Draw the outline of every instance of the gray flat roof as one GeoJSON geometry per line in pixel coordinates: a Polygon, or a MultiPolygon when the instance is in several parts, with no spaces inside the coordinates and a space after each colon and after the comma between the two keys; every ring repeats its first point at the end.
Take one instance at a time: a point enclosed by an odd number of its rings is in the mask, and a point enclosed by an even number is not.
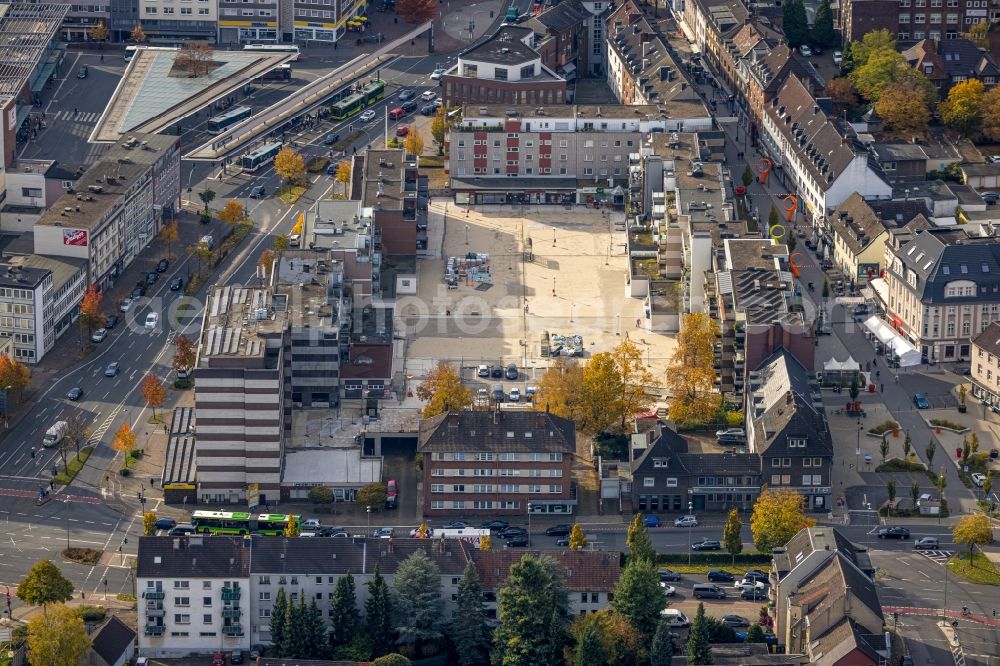
{"type": "Polygon", "coordinates": [[[362,485],[381,481],[382,457],[362,457],[359,446],[351,449],[338,448],[286,449],[282,484],[324,485],[351,484],[362,485]]]}
{"type": "Polygon", "coordinates": [[[67,4],[14,2],[0,4],[0,101],[5,101],[20,94],[46,52],[51,47],[52,41],[71,5],[67,4]]]}

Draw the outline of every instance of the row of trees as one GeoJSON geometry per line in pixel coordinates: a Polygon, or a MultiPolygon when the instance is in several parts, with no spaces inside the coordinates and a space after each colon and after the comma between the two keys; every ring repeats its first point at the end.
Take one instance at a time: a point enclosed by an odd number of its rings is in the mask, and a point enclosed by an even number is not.
{"type": "Polygon", "coordinates": [[[832,9],[829,0],[822,0],[817,8],[812,28],[810,29],[804,5],[802,0],[791,0],[783,4],[783,31],[790,47],[795,48],[809,44],[821,47],[831,47],[837,45],[839,41],[835,32],[832,9]]]}

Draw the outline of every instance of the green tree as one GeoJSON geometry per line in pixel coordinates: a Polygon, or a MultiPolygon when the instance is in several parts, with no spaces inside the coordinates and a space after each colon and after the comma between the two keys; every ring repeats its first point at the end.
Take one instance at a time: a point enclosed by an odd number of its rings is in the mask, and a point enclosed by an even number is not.
{"type": "Polygon", "coordinates": [[[28,652],[31,664],[44,665],[72,665],[81,663],[83,658],[91,647],[91,642],[82,618],[78,610],[60,603],[55,605],[45,613],[32,616],[27,623],[27,636],[28,652]]]}
{"type": "Polygon", "coordinates": [[[745,187],[749,187],[754,181],[755,177],[751,168],[749,164],[747,164],[744,169],[742,176],[742,182],[745,187]]]}
{"type": "Polygon", "coordinates": [[[306,629],[306,616],[307,612],[304,600],[304,594],[300,592],[298,604],[290,603],[286,606],[285,620],[286,630],[281,648],[283,656],[294,658],[303,658],[308,652],[308,637],[306,629]]]}
{"type": "Polygon", "coordinates": [[[854,68],[860,67],[866,64],[873,53],[885,49],[892,51],[896,51],[896,42],[892,33],[887,28],[882,30],[872,31],[864,35],[861,41],[850,42],[849,50],[854,68]]]}
{"type": "Polygon", "coordinates": [[[695,618],[690,629],[687,646],[687,664],[700,666],[713,663],[711,651],[709,628],[706,619],[704,604],[699,602],[695,618]]]}
{"type": "Polygon", "coordinates": [[[656,552],[652,545],[651,539],[642,514],[638,513],[634,515],[632,522],[627,530],[626,544],[633,559],[644,559],[655,563],[657,558],[656,552]]]}
{"type": "Polygon", "coordinates": [[[34,564],[25,577],[18,584],[16,596],[28,605],[46,607],[51,604],[66,602],[73,598],[73,584],[65,578],[58,567],[49,560],[42,560],[34,564]]]}
{"type": "Polygon", "coordinates": [[[671,666],[675,648],[673,632],[667,620],[661,618],[658,624],[650,649],[650,666],[671,666]]]}
{"type": "Polygon", "coordinates": [[[883,435],[879,446],[880,454],[881,454],[882,464],[885,464],[886,460],[889,450],[889,444],[886,435],[883,435]]]}
{"type": "Polygon", "coordinates": [[[875,103],[875,110],[895,135],[906,138],[926,132],[930,119],[930,110],[927,102],[915,82],[907,81],[890,82],[884,89],[875,103]]]}
{"type": "Polygon", "coordinates": [[[928,444],[925,450],[925,454],[927,458],[927,468],[930,469],[932,465],[934,456],[936,451],[936,443],[932,438],[928,444]]]}
{"type": "Polygon", "coordinates": [[[568,545],[571,550],[580,550],[587,546],[587,538],[581,526],[578,522],[574,522],[569,537],[568,545]]]}
{"type": "Polygon", "coordinates": [[[856,401],[860,393],[860,388],[857,376],[856,374],[852,376],[851,382],[849,388],[849,395],[851,398],[851,402],[856,401]]]}
{"type": "Polygon", "coordinates": [[[334,495],[331,488],[324,486],[316,486],[311,488],[308,494],[309,501],[316,505],[328,505],[333,503],[334,499],[334,495]]]}
{"type": "Polygon", "coordinates": [[[888,506],[889,512],[891,512],[891,508],[896,498],[896,488],[895,481],[891,478],[887,481],[886,488],[887,486],[888,506]]]}
{"type": "Polygon", "coordinates": [[[378,658],[373,661],[373,666],[410,666],[412,663],[410,659],[405,656],[398,653],[390,653],[378,658]]]}
{"type": "Polygon", "coordinates": [[[744,642],[751,643],[764,643],[766,640],[765,633],[760,624],[755,622],[749,629],[744,642]]]}
{"type": "Polygon", "coordinates": [[[609,352],[596,353],[583,368],[581,388],[582,393],[580,403],[583,428],[588,432],[602,432],[615,428],[622,431],[628,418],[633,414],[647,410],[653,402],[650,389],[656,387],[657,383],[643,362],[642,353],[637,345],[626,338],[609,352]]]}
{"type": "Polygon", "coordinates": [[[579,638],[575,661],[575,666],[591,666],[595,664],[605,664],[605,654],[599,636],[592,623],[588,623],[584,628],[579,638]]]}
{"type": "Polygon", "coordinates": [[[367,507],[374,509],[379,509],[384,505],[387,495],[387,488],[384,483],[376,482],[367,485],[361,488],[356,495],[356,502],[358,506],[367,507]]]}
{"type": "Polygon", "coordinates": [[[779,224],[780,223],[780,219],[778,211],[774,203],[772,203],[770,209],[768,217],[768,228],[770,229],[779,224]]]}
{"type": "Polygon", "coordinates": [[[633,666],[640,662],[645,651],[643,638],[637,629],[624,617],[608,608],[596,612],[577,617],[572,624],[571,632],[575,640],[576,649],[573,658],[566,658],[566,662],[572,664],[588,662],[580,662],[585,634],[592,630],[599,640],[604,661],[598,663],[604,666],[633,666]]]}
{"type": "Polygon", "coordinates": [[[199,199],[204,203],[204,215],[206,216],[210,215],[209,209],[209,205],[216,197],[216,193],[212,190],[206,189],[198,194],[199,199]]]}
{"type": "Polygon", "coordinates": [[[653,562],[647,559],[638,558],[629,560],[617,584],[611,606],[613,610],[627,619],[642,635],[646,642],[651,640],[659,622],[660,612],[665,606],[666,598],[653,562]]]}
{"type": "Polygon", "coordinates": [[[155,536],[157,530],[156,525],[157,517],[155,513],[151,511],[145,513],[143,516],[143,528],[144,536],[155,536]]]}
{"type": "Polygon", "coordinates": [[[672,397],[669,407],[669,417],[676,422],[684,424],[701,424],[711,422],[717,417],[721,404],[721,396],[715,388],[716,373],[714,367],[715,358],[714,347],[719,336],[718,323],[706,313],[695,312],[682,316],[681,327],[677,337],[677,346],[674,351],[668,368],[667,381],[672,397]]]}
{"type": "Polygon", "coordinates": [[[970,450],[972,454],[978,453],[979,448],[980,444],[978,435],[976,432],[972,432],[970,439],[970,450]]]}
{"type": "Polygon", "coordinates": [[[511,567],[506,581],[499,593],[498,607],[499,625],[493,635],[494,649],[492,663],[496,666],[531,666],[553,663],[562,648],[559,624],[564,621],[566,605],[566,593],[557,575],[553,575],[554,566],[550,558],[542,558],[526,555],[511,567]]]}
{"type": "Polygon", "coordinates": [[[372,641],[372,648],[375,655],[380,656],[388,653],[394,643],[392,627],[393,612],[391,595],[385,580],[380,571],[379,565],[377,564],[372,578],[367,584],[370,593],[365,604],[367,632],[372,641]]]}
{"type": "Polygon", "coordinates": [[[945,488],[947,487],[947,479],[942,468],[940,472],[935,479],[935,485],[941,497],[943,498],[945,488]]]}
{"type": "Polygon", "coordinates": [[[822,291],[822,296],[824,299],[829,297],[830,294],[829,283],[827,279],[824,279],[822,291]]]}
{"type": "Polygon", "coordinates": [[[813,44],[824,47],[831,47],[837,45],[838,41],[834,28],[833,14],[829,0],[821,0],[815,14],[813,27],[811,33],[811,39],[813,44]]]}
{"type": "Polygon", "coordinates": [[[418,550],[405,559],[398,567],[394,579],[394,585],[396,592],[397,608],[395,614],[399,622],[396,626],[397,644],[413,646],[416,657],[422,656],[421,645],[427,641],[432,641],[442,637],[441,625],[444,605],[441,589],[441,576],[439,567],[422,550],[418,550]]]}
{"type": "Polygon", "coordinates": [[[306,608],[304,619],[305,633],[307,639],[305,657],[309,659],[324,659],[327,655],[328,649],[328,634],[322,612],[317,605],[315,599],[311,599],[309,604],[306,608]]]}
{"type": "Polygon", "coordinates": [[[705,618],[707,630],[709,635],[709,642],[713,644],[718,643],[733,643],[738,641],[734,629],[724,624],[716,618],[709,616],[705,618]]]}
{"type": "Polygon", "coordinates": [[[912,440],[907,430],[905,434],[904,442],[903,443],[904,459],[909,462],[912,446],[912,440]]]}
{"type": "Polygon", "coordinates": [[[985,91],[984,84],[975,77],[955,84],[949,91],[946,100],[940,104],[939,110],[941,119],[946,125],[968,137],[981,129],[983,106],[985,91]]]}
{"type": "Polygon", "coordinates": [[[489,644],[490,638],[487,623],[485,603],[482,587],[474,562],[470,559],[467,564],[461,580],[458,585],[456,607],[450,632],[450,637],[455,645],[460,666],[484,666],[489,663],[489,644]]]}
{"type": "Polygon", "coordinates": [[[765,485],[755,504],[751,520],[751,530],[757,550],[769,554],[775,547],[784,546],[801,528],[815,525],[815,521],[804,514],[805,500],[803,496],[789,488],[770,489],[765,485]]]}
{"type": "Polygon", "coordinates": [[[912,501],[914,509],[916,509],[919,498],[920,492],[920,487],[918,481],[913,481],[910,488],[910,494],[912,501]]]}
{"type": "Polygon", "coordinates": [[[279,587],[275,597],[270,620],[270,629],[271,641],[278,655],[282,657],[281,646],[285,643],[286,629],[286,616],[288,611],[289,603],[283,587],[279,587]]]}
{"type": "Polygon", "coordinates": [[[741,535],[742,524],[739,517],[739,511],[734,508],[730,510],[724,529],[723,536],[723,545],[732,557],[732,563],[735,564],[735,556],[742,552],[743,546],[741,535]]]}
{"type": "Polygon", "coordinates": [[[808,40],[809,32],[808,21],[804,6],[801,0],[789,0],[783,4],[783,21],[782,25],[789,47],[795,48],[805,44],[808,40]]]}
{"type": "Polygon", "coordinates": [[[334,648],[347,644],[354,635],[360,624],[360,617],[357,605],[355,580],[350,572],[338,578],[331,602],[330,615],[330,621],[333,637],[332,642],[334,648]]]}

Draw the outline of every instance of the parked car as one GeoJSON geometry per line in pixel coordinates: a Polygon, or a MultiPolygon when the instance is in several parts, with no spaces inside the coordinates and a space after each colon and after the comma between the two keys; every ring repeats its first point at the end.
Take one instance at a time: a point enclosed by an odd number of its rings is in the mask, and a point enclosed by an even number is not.
{"type": "Polygon", "coordinates": [[[692,595],[697,599],[707,598],[724,599],[728,596],[724,589],[711,583],[706,584],[695,584],[692,589],[692,595]]]}
{"type": "Polygon", "coordinates": [[[410,132],[410,128],[407,126],[401,126],[396,129],[396,137],[407,137],[410,132]]]}
{"type": "Polygon", "coordinates": [[[156,271],[147,273],[146,278],[145,277],[146,284],[150,286],[158,282],[159,275],[156,271]]]}
{"type": "Polygon", "coordinates": [[[174,519],[165,517],[157,518],[155,525],[156,529],[169,530],[173,528],[177,525],[176,521],[174,519]]]}
{"type": "Polygon", "coordinates": [[[501,531],[506,529],[509,527],[509,523],[506,521],[498,519],[486,521],[480,526],[484,529],[489,529],[493,531],[501,531]]]}
{"type": "Polygon", "coordinates": [[[322,527],[320,519],[307,519],[303,521],[302,520],[301,529],[306,530],[318,530],[322,527]]]}
{"type": "Polygon", "coordinates": [[[748,619],[739,615],[726,615],[721,618],[721,623],[726,626],[733,627],[749,627],[750,623],[748,619]]]}
{"type": "Polygon", "coordinates": [[[913,398],[915,406],[919,409],[929,409],[930,405],[925,395],[921,393],[916,393],[913,398]]]}
{"type": "Polygon", "coordinates": [[[221,652],[217,652],[213,654],[211,661],[211,666],[226,666],[225,655],[221,652]]]}
{"type": "Polygon", "coordinates": [[[695,551],[715,551],[721,549],[720,541],[703,539],[702,541],[692,544],[691,549],[695,551]]]}
{"type": "Polygon", "coordinates": [[[976,472],[971,474],[971,478],[975,485],[979,487],[983,487],[986,477],[984,474],[976,472]]]}
{"type": "Polygon", "coordinates": [[[565,537],[561,537],[557,539],[555,543],[556,547],[569,547],[569,536],[565,537]]]}
{"type": "Polygon", "coordinates": [[[515,403],[520,401],[521,395],[519,388],[512,388],[509,393],[508,397],[509,401],[515,403]]]}
{"type": "Polygon", "coordinates": [[[193,525],[185,523],[178,524],[173,528],[169,530],[168,535],[171,536],[186,536],[195,533],[196,529],[193,525]]]}
{"type": "Polygon", "coordinates": [[[179,291],[183,288],[184,282],[183,278],[179,277],[175,277],[170,283],[169,287],[171,291],[179,291]]]}
{"type": "Polygon", "coordinates": [[[478,366],[477,371],[477,377],[490,377],[490,366],[483,364],[478,366]]]}
{"type": "Polygon", "coordinates": [[[116,361],[109,364],[106,368],[104,373],[106,377],[114,377],[118,374],[120,367],[120,363],[116,361]]]}
{"type": "Polygon", "coordinates": [[[144,284],[140,284],[135,287],[132,291],[130,295],[133,300],[145,296],[146,288],[144,284]]]}
{"type": "Polygon", "coordinates": [[[880,528],[877,534],[880,539],[887,539],[891,538],[896,539],[907,539],[910,537],[910,533],[907,528],[896,526],[892,526],[894,527],[880,528]]]}
{"type": "Polygon", "coordinates": [[[99,328],[91,333],[91,341],[95,343],[101,343],[106,338],[108,333],[105,328],[99,328]]]}
{"type": "Polygon", "coordinates": [[[104,328],[109,330],[113,329],[117,324],[120,318],[115,314],[111,314],[106,317],[105,322],[104,328]]]}
{"type": "Polygon", "coordinates": [[[738,428],[729,428],[731,429],[720,430],[715,433],[718,442],[723,443],[744,443],[746,440],[745,430],[738,428]]]}
{"type": "Polygon", "coordinates": [[[839,65],[842,63],[842,51],[834,51],[832,56],[834,64],[839,65]]]}
{"type": "Polygon", "coordinates": [[[997,459],[1000,455],[1000,449],[996,448],[991,448],[989,454],[991,459],[997,459]]]}
{"type": "Polygon", "coordinates": [[[527,531],[523,528],[519,527],[509,527],[499,532],[499,536],[504,539],[508,539],[516,536],[520,536],[527,535],[527,531]]]}
{"type": "Polygon", "coordinates": [[[436,92],[432,90],[428,90],[421,94],[420,98],[425,101],[430,101],[434,100],[437,96],[436,92]]]}
{"type": "Polygon", "coordinates": [[[79,401],[83,394],[82,388],[78,387],[74,387],[68,391],[66,398],[72,401],[79,401]]]}
{"type": "Polygon", "coordinates": [[[78,71],[77,76],[78,79],[84,79],[88,77],[89,73],[89,69],[87,65],[83,65],[78,71]]]}
{"type": "Polygon", "coordinates": [[[663,590],[665,596],[671,597],[675,595],[676,591],[676,588],[662,581],[661,580],[660,585],[663,590]]]}
{"type": "Polygon", "coordinates": [[[740,593],[740,597],[742,600],[755,601],[760,601],[767,600],[767,592],[762,589],[756,588],[751,590],[745,589],[740,593]]]}
{"type": "Polygon", "coordinates": [[[167,271],[169,267],[169,261],[164,258],[159,261],[156,268],[156,273],[163,273],[167,271]]]}
{"type": "Polygon", "coordinates": [[[547,528],[544,533],[548,536],[567,536],[570,534],[572,527],[568,524],[560,524],[547,528]]]}
{"type": "Polygon", "coordinates": [[[242,652],[239,650],[233,650],[230,655],[230,663],[234,665],[240,665],[244,663],[242,652]]]}
{"type": "Polygon", "coordinates": [[[510,538],[505,541],[505,547],[511,548],[516,547],[528,547],[528,539],[527,535],[518,535],[510,538]]]}
{"type": "Polygon", "coordinates": [[[650,528],[661,527],[661,521],[659,516],[655,515],[645,515],[644,518],[645,527],[650,528]]]}
{"type": "Polygon", "coordinates": [[[437,111],[437,106],[432,103],[423,105],[420,111],[421,115],[428,116],[434,115],[437,111]]]}
{"type": "Polygon", "coordinates": [[[377,529],[372,532],[372,536],[378,538],[392,538],[394,535],[394,528],[390,527],[382,527],[377,529]]]}
{"type": "Polygon", "coordinates": [[[663,568],[659,568],[657,572],[661,582],[676,582],[681,580],[681,576],[680,574],[669,569],[663,568]]]}
{"type": "Polygon", "coordinates": [[[802,44],[799,48],[800,53],[804,56],[809,57],[813,55],[812,49],[807,45],[802,44]]]}
{"type": "Polygon", "coordinates": [[[984,202],[989,205],[993,205],[997,203],[1000,199],[1000,195],[996,192],[992,191],[987,191],[980,193],[980,195],[984,202]]]}
{"type": "Polygon", "coordinates": [[[433,80],[440,80],[445,72],[444,68],[437,68],[431,73],[430,78],[433,80]]]}
{"type": "Polygon", "coordinates": [[[697,518],[692,515],[686,515],[677,518],[674,522],[675,527],[697,527],[698,523],[697,518]]]}
{"type": "Polygon", "coordinates": [[[498,364],[491,366],[490,375],[493,378],[503,378],[503,368],[502,364],[498,364]]]}
{"type": "Polygon", "coordinates": [[[715,582],[732,582],[736,579],[734,575],[724,570],[713,569],[708,572],[707,577],[708,581],[715,582]]]}
{"type": "Polygon", "coordinates": [[[922,537],[914,542],[914,549],[920,550],[921,549],[937,550],[939,547],[939,539],[936,537],[932,537],[922,537]]]}
{"type": "Polygon", "coordinates": [[[460,521],[452,521],[444,525],[444,529],[464,529],[470,527],[470,526],[467,522],[458,520],[460,521]]]}
{"type": "Polygon", "coordinates": [[[734,584],[734,589],[740,593],[747,591],[759,590],[766,593],[767,587],[763,582],[757,581],[748,581],[744,579],[739,581],[734,584]]]}
{"type": "Polygon", "coordinates": [[[374,110],[368,109],[360,114],[359,119],[363,122],[369,122],[374,119],[376,114],[374,110]]]}
{"type": "Polygon", "coordinates": [[[120,310],[122,313],[126,313],[130,310],[132,303],[132,298],[126,298],[121,302],[120,306],[120,310]]]}
{"type": "Polygon", "coordinates": [[[517,367],[515,364],[508,364],[505,370],[505,378],[509,380],[517,380],[519,375],[517,367]]]}

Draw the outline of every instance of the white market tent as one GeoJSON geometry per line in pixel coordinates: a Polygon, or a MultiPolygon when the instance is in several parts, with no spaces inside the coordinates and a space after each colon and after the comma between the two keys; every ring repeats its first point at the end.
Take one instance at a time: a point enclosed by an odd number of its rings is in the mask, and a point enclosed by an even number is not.
{"type": "Polygon", "coordinates": [[[850,356],[844,361],[838,361],[834,358],[832,358],[823,365],[824,372],[855,372],[860,370],[860,364],[850,356]]]}
{"type": "Polygon", "coordinates": [[[885,345],[890,348],[899,359],[900,367],[906,367],[920,365],[921,361],[921,356],[914,346],[884,323],[876,316],[872,316],[864,322],[865,327],[879,340],[885,345]]]}

